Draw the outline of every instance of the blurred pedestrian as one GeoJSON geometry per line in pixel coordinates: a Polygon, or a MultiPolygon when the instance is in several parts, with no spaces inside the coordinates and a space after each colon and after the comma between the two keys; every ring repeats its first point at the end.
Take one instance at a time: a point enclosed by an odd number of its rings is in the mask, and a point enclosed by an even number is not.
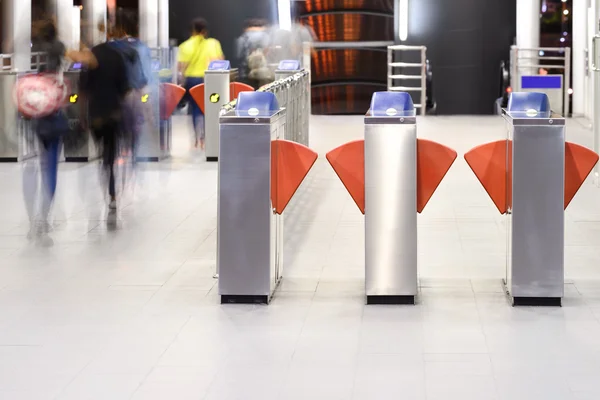
{"type": "Polygon", "coordinates": [[[121,54],[126,68],[129,91],[125,99],[123,113],[123,138],[126,151],[130,153],[133,162],[135,162],[137,144],[143,125],[153,120],[153,114],[150,105],[154,100],[149,102],[146,96],[153,76],[152,69],[152,62],[150,49],[141,41],[135,37],[137,30],[137,25],[134,17],[122,9],[118,9],[116,17],[119,24],[111,36],[109,43],[121,54]]]}
{"type": "Polygon", "coordinates": [[[304,68],[304,48],[305,44],[313,45],[311,44],[316,41],[317,38],[315,33],[311,26],[307,24],[307,20],[302,19],[297,23],[292,26],[292,58],[299,61],[301,66],[302,64],[304,68]]]}
{"type": "Polygon", "coordinates": [[[80,90],[88,104],[88,124],[97,143],[102,150],[103,167],[107,181],[109,201],[109,209],[113,211],[117,209],[116,177],[115,164],[118,154],[122,128],[124,100],[130,89],[127,77],[127,70],[122,55],[109,42],[95,45],[91,50],[87,64],[80,77],[80,90]]]}
{"type": "Polygon", "coordinates": [[[250,19],[246,21],[244,33],[238,38],[236,43],[239,68],[239,81],[248,84],[256,89],[268,82],[274,78],[268,66],[267,60],[264,53],[269,44],[269,35],[267,29],[267,22],[262,19],[250,19]]]}
{"type": "MultiPolygon", "coordinates": [[[[23,177],[23,187],[26,206],[31,225],[28,235],[29,239],[38,241],[44,245],[52,245],[53,241],[48,235],[51,228],[49,217],[56,191],[58,174],[58,163],[63,136],[68,132],[68,121],[64,110],[61,106],[57,111],[32,121],[36,132],[38,148],[38,165],[33,159],[26,162],[23,177]]],[[[41,50],[46,53],[46,64],[39,67],[38,73],[53,75],[57,85],[63,85],[63,73],[66,49],[63,43],[59,40],[56,25],[52,19],[48,18],[38,22],[34,26],[34,37],[41,50]]]]}
{"type": "Polygon", "coordinates": [[[199,107],[189,94],[190,89],[204,82],[204,75],[211,61],[223,59],[224,57],[220,42],[213,38],[208,38],[208,25],[205,19],[199,18],[193,21],[192,26],[192,34],[190,38],[179,46],[178,60],[179,66],[179,70],[183,77],[183,83],[186,90],[192,116],[195,138],[195,146],[204,149],[205,140],[204,121],[203,113],[199,107]]]}

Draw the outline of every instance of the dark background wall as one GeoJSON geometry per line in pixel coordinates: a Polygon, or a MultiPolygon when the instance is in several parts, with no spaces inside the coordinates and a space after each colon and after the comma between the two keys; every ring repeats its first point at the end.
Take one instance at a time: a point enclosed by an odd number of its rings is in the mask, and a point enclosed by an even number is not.
{"type": "Polygon", "coordinates": [[[387,51],[384,44],[394,41],[394,0],[308,0],[293,3],[293,14],[296,19],[311,26],[322,47],[313,52],[312,61],[312,113],[317,114],[363,114],[368,109],[373,92],[387,90],[387,51]],[[366,47],[360,42],[383,42],[382,46],[375,48],[366,47]],[[343,42],[344,46],[335,48],[327,47],[327,42],[343,42]]]}
{"type": "Polygon", "coordinates": [[[272,23],[277,22],[277,0],[272,0],[169,0],[170,11],[169,26],[171,38],[177,39],[180,43],[189,37],[191,24],[194,18],[201,17],[205,18],[209,24],[210,36],[218,39],[221,43],[226,59],[231,60],[234,64],[235,40],[243,31],[245,20],[249,18],[263,18],[272,23]]]}
{"type": "Polygon", "coordinates": [[[499,65],[501,60],[508,60],[510,47],[516,34],[516,0],[419,0],[409,2],[409,27],[408,44],[423,45],[428,46],[427,55],[432,65],[434,76],[434,96],[437,103],[437,114],[492,114],[494,101],[499,95],[499,65]]]}
{"type": "MultiPolygon", "coordinates": [[[[516,32],[516,0],[418,0],[409,2],[409,37],[406,44],[426,45],[434,76],[434,93],[438,114],[489,114],[493,112],[494,101],[499,95],[499,65],[501,60],[507,60],[516,32]]],[[[316,83],[329,85],[319,97],[325,113],[364,112],[363,105],[369,98],[372,91],[381,89],[385,82],[385,57],[376,57],[373,49],[364,49],[372,54],[368,57],[360,50],[337,50],[329,53],[325,51],[314,57],[312,61],[325,61],[316,83]],[[354,75],[353,90],[348,90],[348,81],[336,88],[335,80],[349,81],[347,71],[354,75]],[[350,58],[365,66],[348,69],[347,62],[350,58]],[[334,108],[327,106],[327,102],[336,102],[334,108]],[[375,62],[384,65],[376,69],[375,62]]],[[[275,23],[277,19],[276,0],[170,0],[170,36],[181,41],[189,37],[190,23],[196,17],[201,16],[209,20],[211,35],[221,41],[226,58],[233,59],[235,39],[242,33],[244,20],[253,17],[261,17],[275,23]]],[[[305,2],[295,2],[295,17],[311,19],[316,28],[322,20],[328,24],[315,30],[326,40],[358,41],[387,39],[389,26],[377,21],[386,19],[372,13],[386,13],[393,1],[385,0],[339,0],[333,1],[309,0],[305,2]],[[349,26],[356,18],[365,19],[360,25],[349,26]]]]}

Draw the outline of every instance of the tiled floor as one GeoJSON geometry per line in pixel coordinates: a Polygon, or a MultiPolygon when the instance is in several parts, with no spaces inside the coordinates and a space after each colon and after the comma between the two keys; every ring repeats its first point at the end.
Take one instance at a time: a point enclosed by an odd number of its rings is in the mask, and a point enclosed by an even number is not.
{"type": "MultiPolygon", "coordinates": [[[[216,166],[188,153],[186,135],[176,137],[173,161],[142,165],[136,190],[127,195],[116,226],[107,223],[103,198],[98,189],[98,165],[61,165],[53,248],[41,249],[27,244],[19,165],[0,164],[0,395],[0,399],[84,399],[326,400],[492,400],[598,400],[600,392],[600,189],[589,180],[567,210],[566,239],[566,297],[562,309],[510,308],[501,288],[505,256],[503,220],[460,157],[419,219],[421,293],[417,306],[365,306],[363,295],[363,218],[325,160],[321,157],[287,212],[285,278],[271,306],[219,305],[215,284],[216,166]]],[[[505,136],[501,118],[430,117],[419,122],[419,135],[449,145],[462,154],[473,146],[505,136]]],[[[322,155],[329,149],[362,135],[361,117],[313,117],[311,143],[322,155]]],[[[577,121],[569,121],[568,139],[590,146],[591,134],[577,121]]]]}

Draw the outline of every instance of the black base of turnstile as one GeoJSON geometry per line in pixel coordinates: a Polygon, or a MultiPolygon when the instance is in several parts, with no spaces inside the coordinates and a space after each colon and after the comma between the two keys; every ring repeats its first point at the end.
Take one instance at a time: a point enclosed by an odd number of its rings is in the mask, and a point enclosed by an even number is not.
{"type": "Polygon", "coordinates": [[[65,157],[65,162],[84,163],[88,162],[90,161],[89,157],[65,157]]]}
{"type": "Polygon", "coordinates": [[[160,160],[160,158],[158,157],[136,157],[136,161],[139,162],[159,162],[160,160]]]}
{"type": "Polygon", "coordinates": [[[415,305],[415,295],[371,295],[367,297],[367,305],[403,305],[408,304],[415,305]]]}
{"type": "Polygon", "coordinates": [[[533,297],[515,296],[511,296],[510,292],[507,285],[506,279],[502,280],[505,292],[509,297],[512,301],[512,306],[530,306],[553,307],[562,307],[562,297],[533,297]]]}
{"type": "Polygon", "coordinates": [[[512,302],[513,306],[539,306],[558,307],[562,307],[562,298],[558,297],[512,297],[512,302]]]}
{"type": "Polygon", "coordinates": [[[269,296],[263,295],[221,295],[221,304],[269,304],[269,296]]]}
{"type": "Polygon", "coordinates": [[[18,158],[16,157],[0,157],[0,162],[8,163],[11,162],[18,162],[18,158]]]}
{"type": "Polygon", "coordinates": [[[208,162],[218,162],[218,157],[208,157],[207,155],[206,160],[208,162]]]}

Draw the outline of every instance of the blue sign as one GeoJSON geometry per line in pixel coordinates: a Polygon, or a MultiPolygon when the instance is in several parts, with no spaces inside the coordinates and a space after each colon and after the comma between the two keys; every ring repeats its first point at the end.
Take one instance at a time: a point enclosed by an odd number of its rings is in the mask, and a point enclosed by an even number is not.
{"type": "Polygon", "coordinates": [[[80,70],[82,67],[82,63],[73,63],[71,67],[72,70],[80,70]]]}
{"type": "Polygon", "coordinates": [[[223,70],[230,70],[230,61],[226,60],[214,60],[216,61],[211,61],[209,65],[208,70],[214,71],[223,70]]]}
{"type": "Polygon", "coordinates": [[[562,89],[562,77],[560,76],[534,75],[532,76],[521,76],[521,89],[562,89]]]}
{"type": "Polygon", "coordinates": [[[279,64],[278,69],[284,71],[296,71],[300,70],[300,64],[298,60],[282,60],[279,64]]]}

